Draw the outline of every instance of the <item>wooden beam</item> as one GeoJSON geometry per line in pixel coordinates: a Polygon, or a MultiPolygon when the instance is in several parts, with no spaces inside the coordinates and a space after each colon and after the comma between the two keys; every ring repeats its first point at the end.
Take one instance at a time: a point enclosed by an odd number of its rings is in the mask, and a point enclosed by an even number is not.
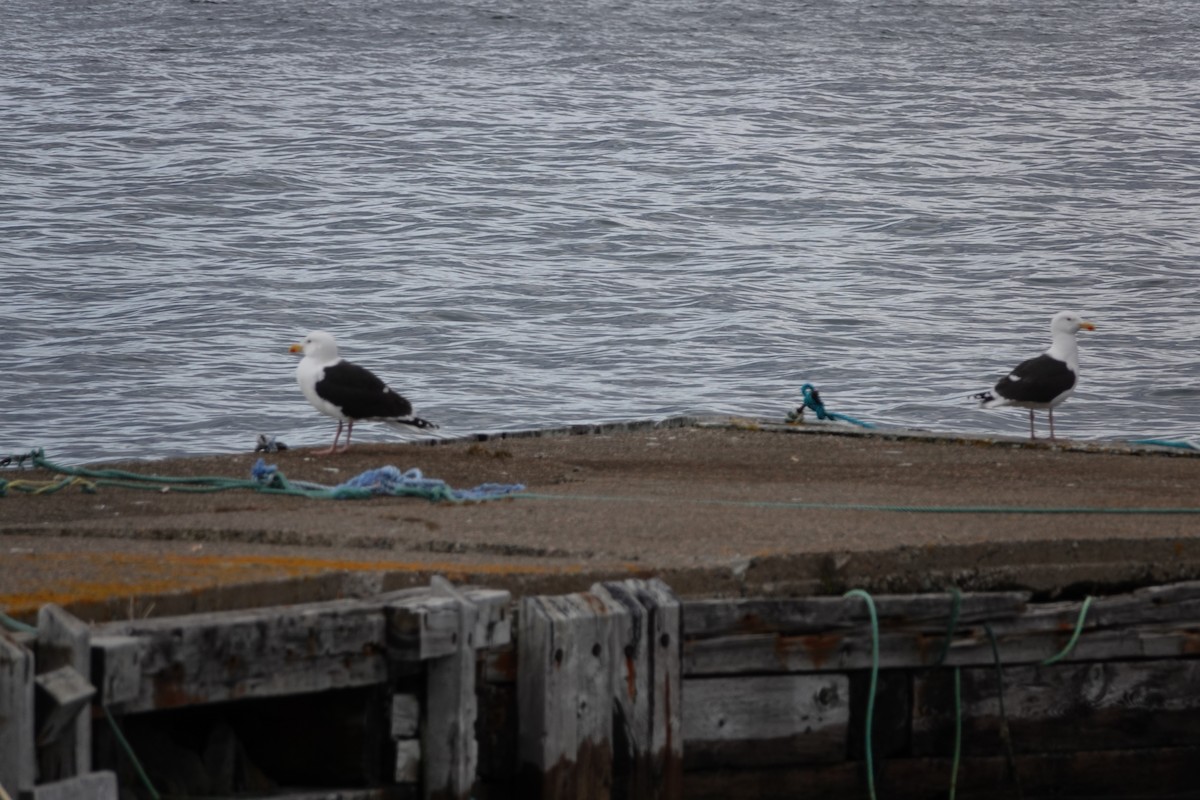
{"type": "Polygon", "coordinates": [[[680,604],[666,584],[657,579],[647,581],[630,580],[593,586],[592,593],[607,598],[625,609],[626,615],[617,620],[615,655],[618,661],[614,680],[616,725],[614,760],[614,793],[620,796],[650,800],[682,800],[683,744],[680,644],[681,640],[680,604]]]}
{"type": "MultiPolygon", "coordinates": [[[[386,681],[385,619],[380,606],[356,601],[335,601],[305,605],[119,622],[106,624],[97,629],[105,636],[131,636],[142,640],[141,674],[137,696],[122,703],[114,711],[125,713],[255,697],[266,697],[377,684],[386,681]]],[[[113,650],[101,650],[107,657],[113,650]]]]}
{"type": "MultiPolygon", "coordinates": [[[[1200,713],[1200,662],[1193,658],[1164,661],[1104,662],[1004,668],[1004,704],[1013,745],[1018,752],[1044,752],[1185,746],[1200,746],[1200,730],[1195,723],[1200,713]]],[[[911,746],[915,755],[944,755],[951,752],[955,721],[952,673],[945,669],[918,675],[915,680],[911,746]]],[[[1003,746],[995,670],[988,668],[962,670],[962,686],[964,743],[974,752],[999,752],[1003,746]]]]}
{"type": "Polygon", "coordinates": [[[518,644],[518,695],[520,795],[534,800],[608,800],[612,790],[613,667],[613,628],[626,611],[601,592],[558,596],[527,597],[522,600],[518,644]]]}
{"type": "MultiPolygon", "coordinates": [[[[839,671],[870,668],[872,645],[869,629],[788,636],[779,634],[747,635],[684,641],[684,672],[687,677],[728,674],[839,671]]],[[[1200,651],[1200,638],[1191,627],[1095,629],[1088,623],[1073,649],[1062,659],[1067,662],[1145,658],[1190,657],[1200,651]]],[[[1005,665],[1034,664],[1059,653],[1069,641],[1074,623],[1055,628],[1043,627],[1025,632],[1015,625],[996,633],[1001,660],[1005,665]]],[[[880,635],[880,667],[887,669],[906,669],[933,666],[944,638],[911,631],[883,631],[880,635]]],[[[944,664],[948,666],[986,666],[995,662],[991,646],[982,626],[961,630],[953,640],[944,664]]]]}
{"type": "Polygon", "coordinates": [[[845,759],[850,711],[849,681],[845,675],[822,674],[814,675],[743,676],[683,681],[683,728],[685,768],[739,767],[772,765],[787,766],[800,762],[830,762],[845,759]]]}
{"type": "Polygon", "coordinates": [[[428,660],[426,667],[426,716],[422,739],[424,797],[433,800],[466,800],[470,798],[476,775],[477,753],[475,726],[477,711],[475,676],[478,607],[465,595],[439,576],[434,576],[431,588],[457,607],[457,629],[452,639],[456,648],[452,654],[428,660]]]}
{"type": "Polygon", "coordinates": [[[115,773],[107,771],[100,771],[77,776],[58,781],[39,784],[30,791],[22,793],[21,800],[118,800],[118,781],[115,773]]]}
{"type": "Polygon", "coordinates": [[[32,789],[36,778],[35,735],[35,702],[34,689],[35,667],[34,655],[30,650],[18,644],[6,632],[0,631],[0,784],[15,798],[19,793],[32,789]]]}
{"type": "Polygon", "coordinates": [[[147,641],[135,636],[92,636],[91,641],[91,677],[97,688],[99,705],[118,706],[137,700],[142,689],[142,662],[147,641]]]}
{"type": "MultiPolygon", "coordinates": [[[[36,704],[38,708],[37,743],[43,755],[48,751],[56,752],[54,762],[62,772],[74,766],[76,723],[95,694],[95,689],[87,679],[68,665],[35,676],[36,704]]],[[[82,715],[89,724],[90,734],[90,715],[82,715]]],[[[40,774],[46,774],[51,771],[43,768],[40,774]]],[[[57,775],[55,781],[67,776],[57,775]]]]}
{"type": "MultiPolygon", "coordinates": [[[[1017,755],[1016,765],[1025,797],[1118,798],[1195,798],[1197,762],[1200,758],[1200,748],[1183,748],[1141,749],[1017,755]]],[[[848,761],[837,764],[820,764],[782,768],[724,769],[686,772],[685,779],[687,800],[727,800],[752,797],[756,800],[794,800],[798,797],[823,798],[866,798],[866,781],[862,762],[848,761]]],[[[877,796],[889,800],[921,800],[946,796],[952,770],[951,758],[891,758],[877,761],[877,796]]],[[[958,772],[957,796],[978,800],[1008,800],[1020,796],[1008,772],[1007,760],[1001,753],[970,753],[963,754],[958,772]]]]}
{"type": "MultiPolygon", "coordinates": [[[[758,598],[685,601],[681,604],[684,636],[690,640],[737,635],[776,633],[792,635],[852,630],[866,625],[870,618],[863,603],[850,603],[839,597],[810,597],[806,598],[758,598]]],[[[875,598],[877,613],[882,628],[900,627],[932,634],[946,634],[954,603],[952,594],[944,593],[905,595],[885,595],[875,598]]],[[[963,626],[978,622],[1011,619],[1026,611],[1030,596],[1029,592],[965,593],[959,602],[958,625],[963,626]]]]}
{"type": "Polygon", "coordinates": [[[52,709],[38,731],[39,781],[47,783],[91,772],[91,719],[85,708],[95,692],[89,681],[90,671],[89,626],[54,604],[42,606],[38,614],[38,637],[36,651],[36,671],[41,678],[56,672],[58,677],[51,685],[43,681],[43,697],[54,697],[52,709]]]}

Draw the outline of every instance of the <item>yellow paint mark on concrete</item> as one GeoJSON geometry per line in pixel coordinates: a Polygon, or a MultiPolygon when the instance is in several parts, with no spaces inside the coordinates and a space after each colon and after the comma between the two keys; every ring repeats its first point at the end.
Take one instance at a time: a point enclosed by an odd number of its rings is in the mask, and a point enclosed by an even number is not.
{"type": "MultiPolygon", "coordinates": [[[[13,554],[8,558],[23,558],[35,588],[0,594],[0,608],[11,614],[29,613],[49,602],[63,605],[201,590],[267,580],[306,577],[332,572],[354,571],[438,573],[457,583],[486,575],[507,577],[578,574],[584,570],[583,565],[554,565],[409,561],[354,560],[262,555],[164,555],[51,552],[47,553],[13,554]],[[74,577],[37,580],[36,574],[43,571],[50,575],[69,571],[74,577]]],[[[19,572],[26,571],[10,562],[8,566],[19,572]]]]}

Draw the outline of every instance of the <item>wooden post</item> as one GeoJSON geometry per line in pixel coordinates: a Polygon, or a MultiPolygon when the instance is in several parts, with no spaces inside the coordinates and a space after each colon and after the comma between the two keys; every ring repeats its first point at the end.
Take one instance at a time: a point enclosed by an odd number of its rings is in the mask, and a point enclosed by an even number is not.
{"type": "Polygon", "coordinates": [[[22,800],[118,800],[118,783],[115,772],[101,771],[78,776],[57,782],[40,784],[33,789],[20,795],[22,800]]]}
{"type": "Polygon", "coordinates": [[[616,730],[614,761],[615,794],[635,800],[683,800],[683,754],[681,668],[681,627],[680,604],[668,586],[659,579],[649,581],[631,580],[594,586],[593,593],[606,596],[627,610],[617,627],[614,656],[618,661],[614,674],[616,730]]]}
{"type": "Polygon", "coordinates": [[[88,704],[95,692],[88,679],[90,674],[90,650],[88,626],[56,605],[49,604],[39,610],[36,672],[41,679],[48,680],[51,673],[59,674],[53,685],[62,691],[57,693],[49,692],[45,696],[54,696],[55,714],[49,721],[55,727],[41,726],[38,744],[39,782],[49,783],[91,772],[91,718],[87,711],[88,704]],[[59,672],[68,669],[72,674],[59,672]]]}
{"type": "Polygon", "coordinates": [[[423,757],[424,797],[433,800],[467,800],[471,795],[475,778],[477,755],[475,732],[477,705],[475,694],[475,650],[477,643],[478,607],[441,576],[435,576],[430,585],[435,591],[455,600],[458,607],[457,627],[453,635],[454,653],[427,661],[426,683],[427,691],[427,716],[420,749],[423,757]]]}
{"type": "Polygon", "coordinates": [[[4,632],[0,631],[0,785],[14,798],[21,792],[32,790],[35,780],[34,689],[34,658],[32,652],[19,644],[4,632]]]}
{"type": "Polygon", "coordinates": [[[522,601],[518,642],[518,679],[520,796],[545,800],[606,800],[611,796],[612,782],[613,644],[615,619],[626,612],[604,594],[588,593],[554,597],[526,597],[522,601]]]}

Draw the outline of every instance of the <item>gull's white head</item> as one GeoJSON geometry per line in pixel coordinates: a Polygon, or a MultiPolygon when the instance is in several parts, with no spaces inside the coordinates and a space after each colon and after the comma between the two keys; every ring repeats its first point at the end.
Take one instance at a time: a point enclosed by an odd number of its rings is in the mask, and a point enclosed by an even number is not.
{"type": "Polygon", "coordinates": [[[291,345],[289,352],[294,353],[302,353],[304,357],[314,359],[320,362],[335,361],[338,357],[338,349],[334,338],[330,333],[323,331],[312,331],[301,342],[291,345]]]}
{"type": "Polygon", "coordinates": [[[1052,334],[1062,334],[1073,335],[1080,330],[1086,330],[1091,331],[1095,330],[1095,325],[1091,322],[1084,319],[1075,312],[1067,311],[1061,311],[1052,318],[1051,326],[1052,334]]]}

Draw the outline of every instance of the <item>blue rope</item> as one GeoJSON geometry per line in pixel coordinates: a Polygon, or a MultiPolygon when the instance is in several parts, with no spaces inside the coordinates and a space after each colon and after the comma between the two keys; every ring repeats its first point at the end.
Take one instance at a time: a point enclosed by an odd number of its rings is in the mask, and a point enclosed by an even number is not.
{"type": "Polygon", "coordinates": [[[848,415],[828,411],[825,407],[816,388],[810,383],[806,383],[801,388],[803,399],[802,405],[788,415],[787,422],[797,422],[802,421],[805,408],[812,410],[816,415],[818,420],[834,420],[847,422],[862,427],[870,429],[875,427],[874,425],[857,419],[848,415]]]}
{"type": "Polygon", "coordinates": [[[49,461],[41,449],[36,449],[18,461],[30,460],[32,465],[67,477],[50,481],[0,480],[0,497],[6,496],[9,488],[39,494],[49,494],[77,484],[90,493],[102,486],[146,490],[199,493],[225,491],[238,489],[321,499],[358,499],[379,496],[419,496],[433,501],[476,502],[514,495],[525,490],[525,485],[486,483],[472,489],[453,489],[443,481],[425,478],[417,468],[404,472],[390,466],[368,471],[337,486],[301,481],[290,481],[274,466],[260,458],[252,469],[250,480],[218,476],[178,477],[145,474],[113,469],[94,469],[59,465],[49,461]]]}
{"type": "Polygon", "coordinates": [[[413,468],[403,472],[394,466],[386,466],[366,471],[336,486],[328,486],[312,482],[289,481],[276,466],[267,464],[260,458],[251,470],[251,477],[266,490],[321,499],[361,499],[376,496],[406,497],[411,496],[424,497],[431,501],[478,502],[509,496],[522,491],[526,488],[523,484],[485,483],[470,489],[453,489],[443,480],[424,477],[420,469],[413,468]]]}

